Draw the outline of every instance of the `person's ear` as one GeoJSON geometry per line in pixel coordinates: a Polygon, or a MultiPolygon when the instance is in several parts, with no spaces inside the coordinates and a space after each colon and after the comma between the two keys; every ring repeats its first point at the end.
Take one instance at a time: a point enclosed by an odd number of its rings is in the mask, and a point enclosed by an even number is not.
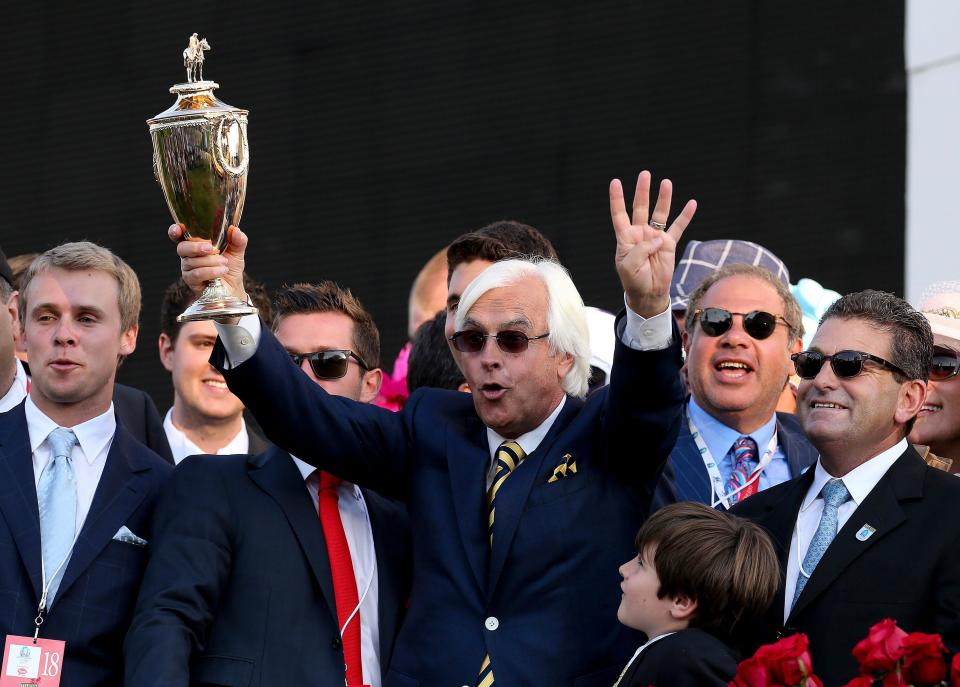
{"type": "Polygon", "coordinates": [[[457,387],[457,391],[465,393],[471,393],[471,390],[469,384],[465,381],[464,381],[457,387]]]}
{"type": "Polygon", "coordinates": [[[697,600],[691,597],[682,594],[672,598],[670,613],[672,618],[679,621],[690,621],[697,610],[698,604],[697,600]]]}
{"type": "Polygon", "coordinates": [[[375,368],[364,373],[361,382],[361,386],[359,400],[365,403],[370,403],[376,398],[380,390],[383,378],[383,371],[379,368],[375,368]]]}
{"type": "Polygon", "coordinates": [[[901,385],[895,417],[896,422],[902,424],[917,416],[922,406],[927,394],[927,384],[920,380],[910,380],[901,385]]]}
{"type": "Polygon", "coordinates": [[[158,344],[159,356],[162,364],[165,369],[172,372],[173,366],[173,358],[174,346],[173,341],[167,334],[161,333],[158,340],[158,344]]]}

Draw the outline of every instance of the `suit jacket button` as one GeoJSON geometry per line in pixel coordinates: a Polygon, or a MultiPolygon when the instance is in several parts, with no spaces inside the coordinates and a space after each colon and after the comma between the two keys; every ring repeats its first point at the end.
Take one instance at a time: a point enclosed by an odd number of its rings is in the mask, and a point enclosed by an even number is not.
{"type": "Polygon", "coordinates": [[[494,631],[498,629],[499,625],[499,621],[496,617],[490,616],[485,621],[485,626],[487,630],[494,631]]]}
{"type": "Polygon", "coordinates": [[[334,637],[331,642],[332,648],[335,650],[342,650],[342,640],[338,637],[334,637]]]}

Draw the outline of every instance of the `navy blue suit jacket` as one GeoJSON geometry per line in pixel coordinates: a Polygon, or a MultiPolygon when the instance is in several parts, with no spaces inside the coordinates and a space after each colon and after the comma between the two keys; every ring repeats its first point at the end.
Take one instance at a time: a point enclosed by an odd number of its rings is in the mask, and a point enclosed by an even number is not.
{"type": "MultiPolygon", "coordinates": [[[[410,515],[415,573],[411,602],[385,682],[386,687],[474,685],[484,656],[489,653],[498,685],[610,686],[643,638],[616,621],[620,596],[618,566],[636,555],[632,541],[648,512],[652,491],[678,431],[684,388],[678,373],[682,360],[676,330],[673,345],[663,351],[636,352],[618,343],[611,385],[583,402],[570,397],[541,445],[518,466],[497,493],[496,532],[491,552],[485,496],[490,457],[486,432],[469,395],[433,389],[418,389],[399,414],[327,394],[299,371],[266,328],[254,357],[224,374],[230,387],[254,413],[271,441],[340,477],[406,501],[410,515]],[[578,472],[549,483],[557,466],[575,460],[578,472]]],[[[224,350],[218,342],[210,361],[222,368],[224,350]]]]}
{"type": "MultiPolygon", "coordinates": [[[[191,456],[179,464],[158,505],[156,529],[135,615],[126,643],[126,684],[132,687],[167,687],[193,685],[246,686],[305,685],[344,685],[345,674],[329,560],[318,515],[298,469],[288,454],[273,446],[257,456],[191,456]]],[[[377,559],[379,646],[381,667],[389,662],[409,590],[409,531],[404,506],[364,490],[377,559]]]]}
{"type": "MultiPolygon", "coordinates": [[[[173,467],[135,439],[118,423],[94,498],[40,636],[66,641],[62,687],[89,687],[121,684],[123,671],[122,646],[146,560],[146,548],[112,539],[123,526],[149,541],[155,499],[173,467]]],[[[41,549],[38,506],[31,452],[23,404],[0,415],[0,634],[32,635],[41,592],[41,549]]]]}
{"type": "MultiPolygon", "coordinates": [[[[709,476],[698,448],[689,429],[688,416],[684,405],[683,420],[677,441],[671,453],[655,498],[655,509],[676,501],[696,501],[711,506],[713,491],[709,476]]],[[[809,442],[802,430],[796,417],[786,413],[777,413],[777,441],[789,464],[791,478],[796,478],[808,467],[815,463],[819,453],[809,442]]],[[[720,503],[717,508],[724,511],[724,506],[720,503]]]]}
{"type": "Polygon", "coordinates": [[[689,628],[660,639],[645,649],[627,669],[617,687],[726,687],[735,676],[739,659],[737,652],[712,635],[700,629],[689,628]]]}
{"type": "Polygon", "coordinates": [[[859,670],[850,650],[867,635],[871,625],[890,617],[906,632],[940,633],[949,653],[960,651],[960,478],[927,466],[912,447],[908,447],[850,516],[820,560],[784,624],[785,578],[789,556],[797,554],[791,543],[800,507],[813,479],[813,469],[798,478],[763,491],[735,505],[730,511],[764,526],[773,539],[781,564],[781,586],[765,617],[745,627],[741,642],[744,655],[751,655],[757,646],[801,631],[809,636],[814,670],[826,685],[840,685],[856,676],[859,670]],[[865,524],[876,529],[867,539],[856,536],[865,524]]]}

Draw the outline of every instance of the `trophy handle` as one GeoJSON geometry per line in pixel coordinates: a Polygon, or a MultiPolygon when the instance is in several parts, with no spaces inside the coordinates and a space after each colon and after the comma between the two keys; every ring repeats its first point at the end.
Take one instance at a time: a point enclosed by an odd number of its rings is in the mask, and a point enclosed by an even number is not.
{"type": "Polygon", "coordinates": [[[218,171],[222,174],[226,173],[236,177],[242,176],[246,173],[249,161],[249,153],[246,130],[237,118],[229,114],[219,118],[214,131],[214,143],[213,147],[214,159],[218,171]],[[240,133],[239,147],[240,157],[239,164],[234,165],[224,156],[224,146],[230,147],[224,125],[238,125],[240,133]]]}

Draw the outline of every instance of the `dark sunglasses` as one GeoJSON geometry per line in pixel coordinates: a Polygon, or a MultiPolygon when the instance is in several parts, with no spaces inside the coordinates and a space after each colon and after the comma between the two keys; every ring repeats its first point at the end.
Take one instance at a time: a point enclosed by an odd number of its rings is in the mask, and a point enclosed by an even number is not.
{"type": "Polygon", "coordinates": [[[813,379],[818,375],[825,363],[829,361],[832,369],[837,378],[851,378],[860,374],[863,370],[865,362],[869,361],[907,378],[911,378],[897,366],[877,356],[860,351],[844,350],[831,355],[826,355],[817,351],[805,351],[793,354],[791,358],[794,364],[797,375],[804,379],[813,379]]]}
{"type": "Polygon", "coordinates": [[[455,333],[449,339],[457,350],[464,353],[478,353],[483,349],[488,338],[495,338],[501,351],[513,354],[518,354],[527,350],[530,341],[543,339],[549,336],[549,332],[531,337],[520,331],[509,330],[501,331],[496,334],[486,334],[478,330],[463,330],[455,333]]]}
{"type": "Polygon", "coordinates": [[[363,371],[369,371],[369,367],[360,356],[349,350],[326,350],[305,354],[288,353],[296,366],[301,367],[304,360],[308,361],[311,369],[317,378],[327,380],[339,379],[346,375],[349,358],[354,358],[363,371]]]}
{"type": "Polygon", "coordinates": [[[777,322],[781,322],[789,328],[789,324],[783,317],[759,310],[755,310],[748,313],[730,312],[721,308],[710,307],[708,308],[695,310],[693,315],[698,321],[703,332],[712,337],[717,337],[728,331],[732,326],[734,315],[741,315],[743,319],[743,327],[747,334],[757,340],[763,340],[770,337],[774,333],[777,322]]]}
{"type": "Polygon", "coordinates": [[[933,381],[943,381],[951,378],[957,375],[960,370],[960,354],[956,351],[946,346],[939,345],[935,345],[933,349],[933,355],[929,371],[929,379],[933,381]]]}

